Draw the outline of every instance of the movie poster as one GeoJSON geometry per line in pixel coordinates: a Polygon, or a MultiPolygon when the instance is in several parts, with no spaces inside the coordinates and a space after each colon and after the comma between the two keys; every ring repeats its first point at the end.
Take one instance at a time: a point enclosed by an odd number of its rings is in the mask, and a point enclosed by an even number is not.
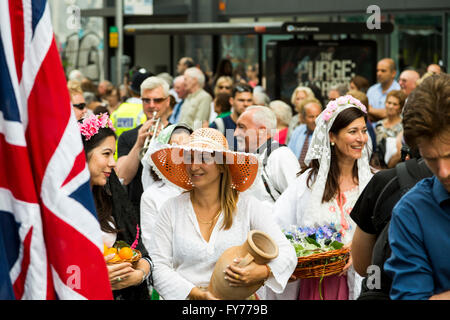
{"type": "Polygon", "coordinates": [[[373,84],[376,80],[376,69],[377,57],[376,42],[368,40],[316,41],[291,41],[278,41],[271,50],[275,50],[272,54],[274,58],[271,63],[275,63],[275,73],[269,81],[268,85],[273,87],[272,94],[279,97],[283,100],[290,101],[290,97],[297,86],[316,86],[320,91],[324,99],[327,98],[329,89],[336,85],[345,84],[349,84],[351,79],[356,75],[362,76],[368,79],[369,83],[373,84]]]}

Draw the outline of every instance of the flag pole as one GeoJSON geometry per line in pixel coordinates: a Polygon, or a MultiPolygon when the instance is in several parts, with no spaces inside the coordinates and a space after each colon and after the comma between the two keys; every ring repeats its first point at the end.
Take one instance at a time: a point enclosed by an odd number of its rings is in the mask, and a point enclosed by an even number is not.
{"type": "Polygon", "coordinates": [[[118,45],[116,51],[117,80],[116,81],[118,86],[122,83],[123,79],[122,78],[122,67],[123,45],[123,0],[116,0],[116,12],[115,23],[117,27],[118,31],[118,45]]]}

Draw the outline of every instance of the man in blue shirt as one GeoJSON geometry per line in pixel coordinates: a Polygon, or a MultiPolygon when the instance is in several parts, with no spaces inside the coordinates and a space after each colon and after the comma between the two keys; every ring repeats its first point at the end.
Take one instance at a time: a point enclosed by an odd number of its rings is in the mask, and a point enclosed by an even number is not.
{"type": "Polygon", "coordinates": [[[230,115],[226,117],[221,118],[217,118],[208,126],[211,128],[217,129],[223,134],[224,134],[228,142],[230,150],[237,151],[237,141],[234,135],[236,128],[236,124],[239,117],[247,108],[253,104],[253,88],[247,84],[240,83],[233,86],[232,95],[230,98],[230,103],[232,107],[232,111],[230,115]]]}
{"type": "Polygon", "coordinates": [[[389,231],[389,241],[392,251],[391,257],[387,260],[384,266],[386,272],[391,276],[393,281],[390,295],[392,299],[450,299],[450,264],[448,256],[450,249],[450,98],[450,75],[442,74],[427,78],[409,97],[403,116],[404,130],[404,138],[409,147],[418,148],[427,165],[433,173],[433,177],[422,180],[402,198],[394,208],[389,231]]]}
{"type": "Polygon", "coordinates": [[[181,112],[180,111],[188,92],[186,90],[184,80],[184,76],[177,76],[174,80],[174,85],[173,89],[176,93],[178,97],[180,100],[175,105],[171,115],[169,119],[169,122],[173,124],[177,124],[179,121],[180,116],[181,112]]]}
{"type": "Polygon", "coordinates": [[[388,93],[393,90],[400,90],[401,88],[399,84],[395,79],[396,73],[396,68],[394,60],[390,58],[385,58],[380,60],[377,64],[377,84],[372,85],[367,91],[367,95],[369,102],[368,113],[371,121],[373,122],[382,119],[386,117],[385,102],[387,94],[388,93]]]}
{"type": "Polygon", "coordinates": [[[316,125],[315,121],[318,116],[322,111],[322,107],[315,99],[310,102],[307,102],[304,106],[301,112],[301,116],[304,123],[296,127],[289,141],[288,146],[292,151],[295,155],[299,161],[302,170],[305,166],[304,161],[311,137],[316,125]]]}

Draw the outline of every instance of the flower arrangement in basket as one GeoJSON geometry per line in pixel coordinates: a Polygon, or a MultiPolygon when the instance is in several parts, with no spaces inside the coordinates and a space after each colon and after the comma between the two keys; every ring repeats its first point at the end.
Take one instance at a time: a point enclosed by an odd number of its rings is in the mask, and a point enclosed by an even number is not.
{"type": "Polygon", "coordinates": [[[114,245],[110,248],[104,245],[104,249],[103,254],[106,258],[106,256],[114,254],[112,258],[107,261],[107,264],[114,264],[126,262],[131,262],[134,267],[142,257],[142,255],[140,251],[136,249],[138,243],[139,233],[139,226],[137,226],[137,234],[135,240],[131,246],[123,241],[116,241],[114,245]]]}
{"type": "Polygon", "coordinates": [[[344,244],[341,241],[341,234],[335,228],[333,224],[321,226],[316,228],[308,227],[303,228],[296,226],[291,226],[290,229],[284,231],[285,235],[294,246],[298,259],[298,263],[293,275],[299,278],[321,278],[342,272],[343,268],[346,264],[349,258],[350,252],[350,248],[344,248],[344,244]]]}

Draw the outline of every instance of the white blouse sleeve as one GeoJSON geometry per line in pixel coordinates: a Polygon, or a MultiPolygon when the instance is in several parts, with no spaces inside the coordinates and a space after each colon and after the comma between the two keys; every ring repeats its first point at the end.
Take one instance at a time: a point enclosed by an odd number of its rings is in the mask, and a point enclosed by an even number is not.
{"type": "Polygon", "coordinates": [[[157,215],[157,207],[154,201],[151,196],[151,189],[148,189],[141,195],[140,210],[141,234],[144,247],[148,249],[150,245],[150,237],[152,232],[153,232],[157,215]]]}
{"type": "Polygon", "coordinates": [[[182,300],[187,298],[190,292],[195,285],[187,280],[176,272],[173,267],[173,227],[172,214],[178,213],[173,206],[173,202],[167,201],[162,207],[156,220],[155,229],[152,234],[148,252],[154,263],[154,269],[153,274],[154,286],[158,293],[166,300],[182,300]]]}
{"type": "Polygon", "coordinates": [[[256,199],[252,197],[249,202],[250,218],[250,223],[251,229],[260,230],[267,233],[276,243],[278,245],[279,251],[278,257],[270,261],[268,264],[271,269],[272,275],[268,279],[265,284],[276,293],[282,293],[297,264],[297,259],[294,247],[290,243],[282,232],[269,209],[256,199]]]}
{"type": "Polygon", "coordinates": [[[299,195],[299,189],[302,178],[303,175],[299,177],[292,183],[289,186],[281,195],[274,204],[273,211],[276,220],[279,226],[283,229],[289,228],[289,226],[297,224],[297,202],[299,195]]]}

